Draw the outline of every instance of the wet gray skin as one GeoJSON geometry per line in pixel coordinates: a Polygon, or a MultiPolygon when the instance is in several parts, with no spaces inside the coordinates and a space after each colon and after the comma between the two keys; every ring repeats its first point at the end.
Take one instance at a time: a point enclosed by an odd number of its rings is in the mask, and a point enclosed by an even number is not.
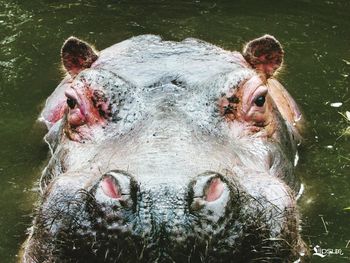
{"type": "Polygon", "coordinates": [[[62,49],[62,59],[67,75],[48,100],[40,118],[49,129],[45,139],[49,145],[52,156],[41,178],[42,199],[23,251],[22,262],[286,262],[303,262],[304,244],[299,235],[299,220],[296,208],[296,198],[300,185],[293,173],[299,138],[301,115],[294,101],[273,75],[282,65],[283,51],[277,40],[267,35],[248,43],[242,53],[226,51],[208,43],[193,39],[176,42],[163,41],[157,36],[146,35],[133,38],[117,44],[98,53],[87,44],[75,38],[68,39],[62,49]]]}

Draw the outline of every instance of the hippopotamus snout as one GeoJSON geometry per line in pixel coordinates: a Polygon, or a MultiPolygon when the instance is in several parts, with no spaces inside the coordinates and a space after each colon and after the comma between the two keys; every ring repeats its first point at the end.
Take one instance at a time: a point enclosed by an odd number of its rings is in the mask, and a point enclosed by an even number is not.
{"type": "Polygon", "coordinates": [[[169,235],[176,232],[174,229],[187,229],[191,228],[193,223],[198,223],[199,221],[216,223],[219,219],[225,215],[227,205],[232,210],[240,205],[237,199],[235,204],[231,201],[236,197],[238,200],[238,191],[235,186],[228,184],[223,175],[219,173],[208,171],[194,176],[187,184],[172,184],[162,180],[142,182],[138,182],[137,179],[127,172],[120,170],[112,170],[102,175],[89,192],[97,206],[103,211],[105,217],[109,217],[117,214],[129,221],[137,221],[142,227],[141,236],[148,230],[143,226],[162,226],[169,230],[169,233],[162,233],[169,235]],[[131,213],[135,220],[130,220],[131,213]]]}
{"type": "MultiPolygon", "coordinates": [[[[238,192],[236,182],[230,181],[221,173],[208,171],[193,176],[190,180],[183,184],[172,184],[165,182],[141,181],[142,176],[137,176],[122,170],[111,170],[102,175],[96,176],[91,180],[92,175],[86,174],[67,174],[55,179],[50,185],[50,193],[46,198],[46,204],[41,211],[42,217],[38,220],[38,224],[43,224],[55,239],[54,246],[58,246],[62,255],[73,246],[77,249],[76,255],[70,254],[72,258],[88,258],[86,262],[97,262],[102,257],[99,253],[107,253],[111,260],[120,257],[119,262],[182,262],[187,259],[193,262],[201,262],[201,257],[209,260],[212,249],[226,232],[233,230],[233,221],[238,218],[242,203],[239,199],[243,197],[243,193],[238,192]],[[206,248],[208,255],[199,255],[206,248]],[[97,255],[91,255],[93,247],[97,255]],[[74,219],[79,213],[79,220],[74,219]]],[[[54,257],[60,258],[59,254],[54,257]]]]}
{"type": "Polygon", "coordinates": [[[268,249],[275,250],[281,249],[281,253],[286,253],[289,245],[283,243],[284,238],[290,240],[288,228],[297,226],[295,221],[287,220],[288,216],[294,213],[292,204],[293,198],[284,184],[274,178],[246,172],[244,182],[239,174],[225,172],[206,171],[192,176],[188,181],[180,183],[172,183],[167,180],[142,180],[143,175],[132,174],[128,171],[113,169],[101,175],[81,174],[67,174],[54,179],[50,186],[50,194],[46,196],[46,205],[41,208],[41,216],[37,222],[42,228],[46,227],[55,247],[59,248],[54,256],[58,259],[74,247],[75,254],[70,251],[71,259],[88,258],[86,262],[100,262],[106,252],[111,260],[119,258],[118,262],[182,262],[187,259],[191,262],[229,262],[233,254],[238,262],[249,262],[250,258],[268,255],[268,249]],[[79,214],[79,220],[75,219],[79,214]]]}
{"type": "MultiPolygon", "coordinates": [[[[232,262],[233,254],[237,262],[248,262],[255,258],[268,258],[272,253],[277,257],[296,258],[295,248],[300,248],[294,195],[289,185],[273,173],[278,172],[279,163],[283,155],[270,154],[273,145],[268,148],[259,143],[253,143],[245,148],[235,140],[230,143],[217,141],[211,142],[205,137],[184,136],[181,140],[173,139],[180,129],[173,130],[171,123],[164,120],[162,124],[164,128],[153,136],[154,123],[149,123],[133,133],[138,135],[137,148],[132,140],[122,144],[114,144],[118,151],[111,147],[103,152],[108,158],[89,157],[87,169],[75,169],[74,159],[64,159],[60,164],[72,166],[70,170],[52,179],[48,186],[35,223],[39,230],[30,240],[28,252],[30,256],[41,255],[43,259],[48,256],[40,252],[47,249],[53,253],[49,257],[62,262],[78,262],[82,259],[92,259],[84,262],[129,262],[232,262]],[[158,151],[162,144],[167,144],[167,151],[158,151]],[[52,243],[37,243],[36,240],[52,240],[52,243]],[[70,255],[69,261],[63,260],[66,254],[70,255]],[[105,166],[100,165],[102,159],[105,166]],[[201,141],[206,142],[205,148],[201,141]],[[263,160],[269,160],[268,165],[263,160]]],[[[187,135],[188,127],[184,124],[181,131],[187,135]]],[[[67,149],[77,145],[67,144],[67,149]]]]}

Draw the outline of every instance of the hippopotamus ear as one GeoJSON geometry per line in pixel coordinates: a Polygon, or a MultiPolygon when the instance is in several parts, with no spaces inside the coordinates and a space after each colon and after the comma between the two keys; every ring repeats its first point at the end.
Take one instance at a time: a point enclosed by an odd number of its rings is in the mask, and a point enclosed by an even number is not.
{"type": "Polygon", "coordinates": [[[75,37],[69,37],[65,42],[61,50],[61,55],[62,63],[65,68],[70,75],[73,76],[77,75],[81,71],[91,66],[93,62],[97,60],[98,56],[96,51],[90,45],[83,41],[75,37]]]}
{"type": "Polygon", "coordinates": [[[271,77],[277,69],[279,69],[283,61],[284,52],[281,45],[278,40],[276,40],[273,36],[269,35],[265,35],[261,37],[251,41],[246,44],[243,50],[243,55],[246,61],[257,71],[262,74],[267,78],[271,77]]]}

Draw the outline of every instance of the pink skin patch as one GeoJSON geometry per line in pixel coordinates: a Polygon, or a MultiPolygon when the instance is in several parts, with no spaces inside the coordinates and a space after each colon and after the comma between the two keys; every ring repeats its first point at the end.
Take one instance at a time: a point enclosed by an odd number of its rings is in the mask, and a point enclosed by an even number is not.
{"type": "Polygon", "coordinates": [[[84,101],[80,99],[75,89],[71,88],[65,92],[65,94],[66,98],[75,101],[76,105],[73,109],[69,108],[69,113],[67,117],[67,119],[69,123],[72,127],[76,127],[84,124],[86,120],[85,115],[85,111],[86,107],[84,101]]]}
{"type": "Polygon", "coordinates": [[[49,97],[41,114],[41,117],[45,122],[49,129],[50,128],[58,121],[64,116],[66,109],[66,98],[64,94],[66,90],[70,87],[72,81],[70,77],[66,77],[61,83],[51,96],[49,97]]]}
{"type": "Polygon", "coordinates": [[[206,191],[205,198],[206,201],[211,202],[215,201],[219,199],[223,193],[224,189],[224,185],[220,178],[216,178],[211,181],[209,186],[206,191]]]}
{"type": "Polygon", "coordinates": [[[72,141],[81,141],[85,139],[92,139],[94,136],[94,131],[99,130],[94,128],[105,126],[110,116],[109,101],[102,90],[97,87],[92,87],[83,81],[77,80],[65,91],[67,115],[67,125],[65,129],[66,134],[72,141]]]}
{"type": "Polygon", "coordinates": [[[61,100],[63,101],[58,102],[56,107],[52,109],[51,110],[50,115],[48,115],[45,119],[52,125],[54,124],[61,119],[64,115],[66,107],[65,102],[65,100],[61,100]]]}
{"type": "MultiPolygon", "coordinates": [[[[85,85],[87,84],[81,82],[76,82],[70,89],[66,91],[66,96],[74,99],[77,103],[77,107],[70,111],[68,117],[68,121],[71,117],[73,121],[76,119],[80,119],[83,124],[93,125],[96,124],[105,124],[105,118],[99,114],[99,110],[94,106],[98,106],[102,110],[107,111],[109,103],[109,101],[101,102],[97,105],[93,105],[93,98],[96,99],[95,94],[97,90],[85,85]]],[[[69,123],[73,126],[74,123],[69,123]]]]}
{"type": "Polygon", "coordinates": [[[110,177],[105,177],[101,182],[101,187],[105,195],[111,198],[116,199],[121,199],[121,194],[119,188],[116,183],[114,179],[110,177]]]}

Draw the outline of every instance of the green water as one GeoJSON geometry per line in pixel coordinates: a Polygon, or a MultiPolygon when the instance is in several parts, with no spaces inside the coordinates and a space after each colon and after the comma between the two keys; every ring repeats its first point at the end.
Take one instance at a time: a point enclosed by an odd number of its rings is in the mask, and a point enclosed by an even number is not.
{"type": "Polygon", "coordinates": [[[61,79],[59,50],[64,40],[72,34],[94,44],[99,50],[135,35],[150,33],[161,35],[164,39],[181,40],[187,37],[197,37],[228,49],[240,50],[244,42],[266,33],[272,34],[280,40],[286,50],[285,69],[279,78],[299,103],[309,123],[304,144],[300,151],[300,161],[297,172],[305,184],[305,192],[299,203],[302,216],[302,234],[311,247],[318,245],[323,248],[342,249],[343,255],[334,255],[321,258],[313,255],[311,262],[350,262],[350,244],[345,248],[350,239],[350,211],[342,210],[350,205],[350,136],[341,136],[344,129],[350,125],[339,113],[350,109],[350,61],[350,33],[350,1],[301,0],[297,1],[264,1],[260,0],[236,1],[114,1],[110,0],[82,1],[52,1],[46,0],[18,1],[0,0],[0,193],[0,262],[15,262],[19,247],[25,236],[26,228],[31,225],[31,216],[37,196],[36,183],[47,160],[48,149],[41,139],[45,132],[34,123],[42,104],[61,79]],[[343,102],[340,108],[330,107],[332,102],[343,102]]]}

